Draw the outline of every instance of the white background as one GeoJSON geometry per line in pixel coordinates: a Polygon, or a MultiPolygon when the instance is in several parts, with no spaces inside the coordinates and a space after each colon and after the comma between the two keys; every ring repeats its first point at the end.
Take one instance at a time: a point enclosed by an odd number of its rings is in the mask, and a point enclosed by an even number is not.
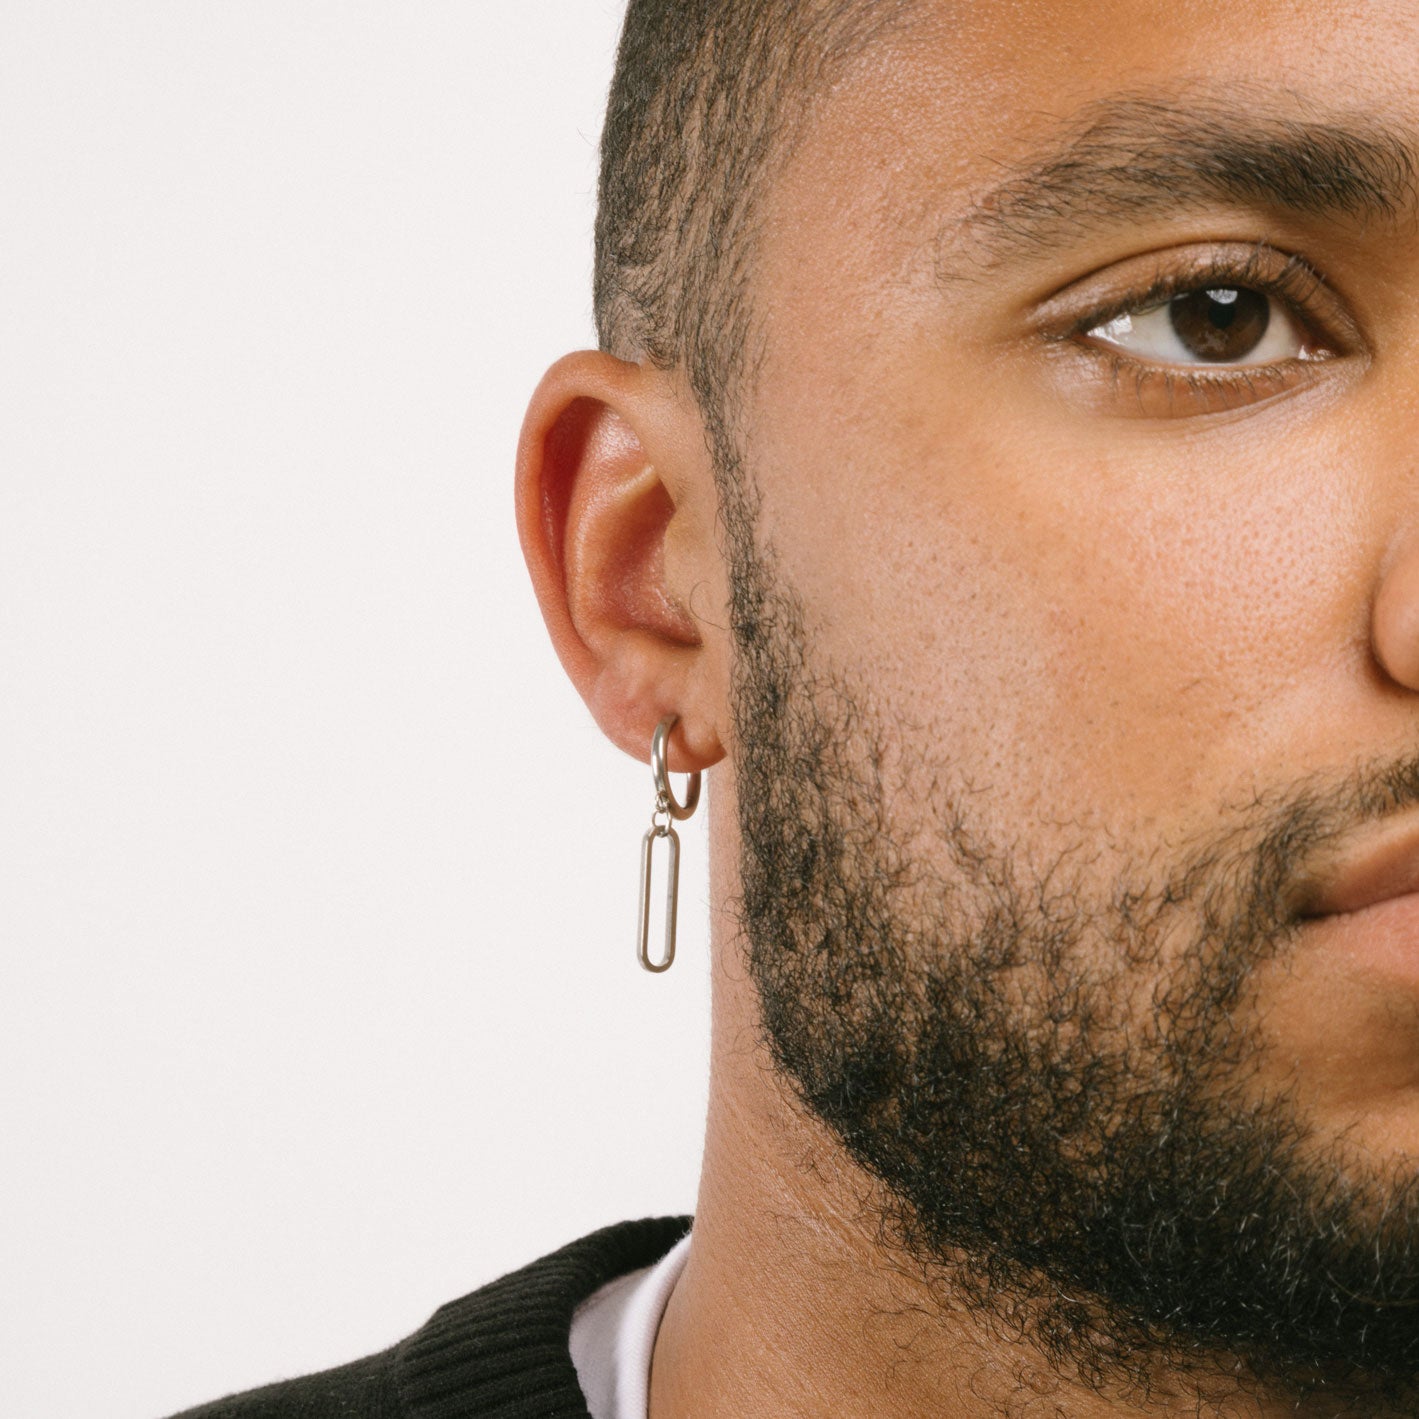
{"type": "Polygon", "coordinates": [[[687,826],[682,960],[665,978],[638,971],[633,940],[638,845],[652,805],[648,771],[604,743],[548,648],[516,549],[511,502],[513,447],[527,395],[548,362],[591,341],[589,282],[595,155],[621,0],[264,0],[231,4],[46,2],[8,8],[0,54],[0,1165],[0,1390],[6,1415],[146,1419],[230,1390],[354,1358],[404,1336],[442,1302],[611,1220],[692,1208],[705,1097],[707,989],[703,822],[687,826]]]}

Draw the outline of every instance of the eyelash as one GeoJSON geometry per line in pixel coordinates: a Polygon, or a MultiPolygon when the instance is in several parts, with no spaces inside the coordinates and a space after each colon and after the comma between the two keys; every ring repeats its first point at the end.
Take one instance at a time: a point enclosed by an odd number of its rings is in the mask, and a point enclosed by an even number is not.
{"type": "Polygon", "coordinates": [[[1110,370],[1115,393],[1121,392],[1126,379],[1144,412],[1161,397],[1158,412],[1177,413],[1180,398],[1195,400],[1198,407],[1190,412],[1214,412],[1260,401],[1307,378],[1316,366],[1338,355],[1344,342],[1333,338],[1325,318],[1315,310],[1327,288],[1322,277],[1303,259],[1260,244],[1243,257],[1216,252],[1180,270],[1158,272],[1147,286],[1090,309],[1073,320],[1059,335],[1088,357],[1103,363],[1110,370]],[[1304,340],[1315,340],[1318,347],[1310,360],[1289,359],[1268,365],[1196,367],[1162,365],[1142,360],[1116,347],[1088,338],[1088,332],[1124,315],[1138,315],[1191,292],[1220,286],[1245,288],[1278,300],[1304,340]]]}

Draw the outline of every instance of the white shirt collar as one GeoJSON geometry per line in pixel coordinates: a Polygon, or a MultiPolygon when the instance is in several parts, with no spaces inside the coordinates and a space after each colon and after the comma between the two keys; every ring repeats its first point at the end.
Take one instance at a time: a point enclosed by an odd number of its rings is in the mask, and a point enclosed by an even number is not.
{"type": "Polygon", "coordinates": [[[687,1260],[691,1237],[687,1234],[656,1264],[609,1281],[579,1305],[573,1316],[570,1335],[570,1351],[591,1419],[648,1419],[649,1376],[656,1334],[672,1292],[687,1260]]]}

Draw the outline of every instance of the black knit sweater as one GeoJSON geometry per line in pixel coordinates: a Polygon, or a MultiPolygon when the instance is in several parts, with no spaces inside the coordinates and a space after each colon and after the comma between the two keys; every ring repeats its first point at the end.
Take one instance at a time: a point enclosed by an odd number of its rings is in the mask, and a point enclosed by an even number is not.
{"type": "Polygon", "coordinates": [[[570,1321],[578,1304],[611,1278],[656,1263],[689,1230],[690,1218],[678,1217],[628,1222],[603,1229],[439,1309],[424,1327],[394,1347],[352,1364],[203,1405],[173,1419],[590,1419],[569,1350],[570,1321]]]}

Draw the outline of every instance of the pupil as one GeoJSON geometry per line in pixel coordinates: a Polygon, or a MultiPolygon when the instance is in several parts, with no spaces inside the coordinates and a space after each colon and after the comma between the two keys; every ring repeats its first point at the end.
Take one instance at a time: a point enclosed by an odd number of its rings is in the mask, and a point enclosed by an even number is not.
{"type": "Polygon", "coordinates": [[[1211,362],[1228,363],[1244,360],[1257,346],[1265,335],[1270,319],[1270,302],[1264,294],[1242,288],[1221,288],[1190,292],[1175,298],[1169,306],[1172,328],[1193,357],[1211,362]]]}

